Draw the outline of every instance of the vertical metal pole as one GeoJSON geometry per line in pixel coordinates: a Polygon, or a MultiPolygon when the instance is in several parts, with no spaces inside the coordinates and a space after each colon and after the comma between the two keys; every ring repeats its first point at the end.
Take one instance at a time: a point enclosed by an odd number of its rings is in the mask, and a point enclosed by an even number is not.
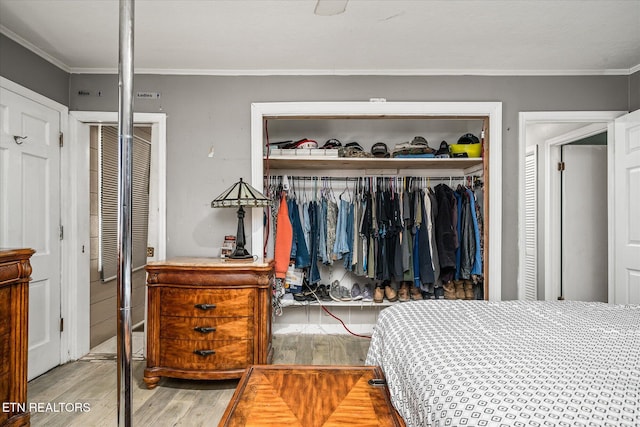
{"type": "Polygon", "coordinates": [[[119,5],[119,147],[119,165],[118,194],[120,207],[118,217],[118,241],[119,245],[117,282],[118,286],[118,323],[117,346],[118,374],[118,426],[132,426],[132,390],[131,386],[132,332],[131,305],[132,273],[132,227],[131,223],[132,211],[132,160],[133,138],[133,73],[134,23],[134,0],[120,0],[119,5]]]}

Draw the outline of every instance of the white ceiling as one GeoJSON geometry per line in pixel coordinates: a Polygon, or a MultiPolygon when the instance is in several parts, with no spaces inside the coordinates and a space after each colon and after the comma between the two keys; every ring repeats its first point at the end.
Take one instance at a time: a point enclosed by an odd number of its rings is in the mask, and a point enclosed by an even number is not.
{"type": "MultiPolygon", "coordinates": [[[[137,73],[246,75],[284,74],[393,75],[562,75],[627,74],[640,70],[640,0],[350,0],[344,13],[332,16],[314,15],[316,0],[136,0],[135,5],[135,67],[137,73]]],[[[0,31],[69,72],[75,73],[118,72],[118,0],[0,0],[0,31]]]]}

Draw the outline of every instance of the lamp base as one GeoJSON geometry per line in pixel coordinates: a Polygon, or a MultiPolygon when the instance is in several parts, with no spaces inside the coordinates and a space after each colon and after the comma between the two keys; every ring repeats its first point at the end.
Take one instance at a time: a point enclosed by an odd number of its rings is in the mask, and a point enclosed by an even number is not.
{"type": "Polygon", "coordinates": [[[246,260],[253,259],[253,255],[249,254],[247,250],[243,248],[236,248],[236,249],[233,253],[228,256],[229,259],[240,260],[246,260]]]}

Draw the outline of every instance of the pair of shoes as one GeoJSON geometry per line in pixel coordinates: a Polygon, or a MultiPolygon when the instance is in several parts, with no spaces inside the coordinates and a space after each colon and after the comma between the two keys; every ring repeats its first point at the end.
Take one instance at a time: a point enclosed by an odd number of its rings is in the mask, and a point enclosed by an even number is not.
{"type": "Polygon", "coordinates": [[[352,286],[350,294],[351,295],[351,299],[355,301],[363,299],[363,295],[360,287],[358,283],[354,283],[352,286]]]}
{"type": "Polygon", "coordinates": [[[362,301],[365,302],[369,302],[373,301],[371,286],[370,284],[365,284],[362,289],[362,301]]]}
{"type": "Polygon", "coordinates": [[[411,300],[422,300],[423,298],[422,292],[421,292],[420,288],[416,287],[417,286],[412,286],[411,289],[411,295],[410,293],[411,300]]]}
{"type": "Polygon", "coordinates": [[[449,281],[444,284],[443,283],[444,294],[444,298],[448,300],[452,300],[457,298],[456,297],[455,287],[452,281],[449,281]]]}
{"type": "Polygon", "coordinates": [[[384,289],[380,286],[376,286],[374,291],[373,300],[376,303],[382,303],[384,298],[384,293],[385,295],[384,289]]]}
{"type": "Polygon", "coordinates": [[[340,285],[340,284],[336,279],[331,285],[329,293],[332,300],[340,302],[341,301],[351,301],[351,296],[350,291],[345,287],[340,285]]]}
{"type": "Polygon", "coordinates": [[[398,300],[398,295],[397,291],[388,284],[384,287],[384,292],[385,296],[389,302],[394,302],[398,300]]]}
{"type": "Polygon", "coordinates": [[[398,291],[398,300],[401,302],[406,302],[410,300],[410,292],[409,283],[407,282],[402,282],[398,291]]]}

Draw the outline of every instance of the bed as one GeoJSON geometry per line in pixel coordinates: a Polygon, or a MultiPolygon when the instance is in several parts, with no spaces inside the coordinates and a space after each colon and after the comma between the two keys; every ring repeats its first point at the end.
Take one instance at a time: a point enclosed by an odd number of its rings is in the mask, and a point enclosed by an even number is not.
{"type": "Polygon", "coordinates": [[[557,302],[426,300],[398,304],[381,311],[371,341],[365,364],[380,366],[385,374],[392,402],[409,427],[442,426],[640,426],[640,306],[562,301],[557,302]]]}

